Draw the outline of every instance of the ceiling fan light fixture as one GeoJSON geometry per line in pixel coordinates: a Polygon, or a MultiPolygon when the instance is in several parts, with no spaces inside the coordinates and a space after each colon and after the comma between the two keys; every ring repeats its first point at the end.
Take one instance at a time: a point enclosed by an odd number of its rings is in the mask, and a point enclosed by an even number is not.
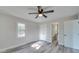
{"type": "Polygon", "coordinates": [[[51,13],[55,11],[53,10],[44,11],[41,6],[37,6],[37,12],[28,13],[31,14],[36,14],[36,15],[35,19],[36,18],[44,16],[42,17],[47,18],[47,16],[45,14],[51,13]]]}
{"type": "Polygon", "coordinates": [[[44,15],[40,14],[39,14],[40,17],[44,15]]]}

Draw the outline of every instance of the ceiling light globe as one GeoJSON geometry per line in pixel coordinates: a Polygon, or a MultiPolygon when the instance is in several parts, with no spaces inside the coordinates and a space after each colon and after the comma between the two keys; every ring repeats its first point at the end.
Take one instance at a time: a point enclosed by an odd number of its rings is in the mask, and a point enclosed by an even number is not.
{"type": "Polygon", "coordinates": [[[42,16],[42,14],[39,14],[39,16],[42,16]]]}

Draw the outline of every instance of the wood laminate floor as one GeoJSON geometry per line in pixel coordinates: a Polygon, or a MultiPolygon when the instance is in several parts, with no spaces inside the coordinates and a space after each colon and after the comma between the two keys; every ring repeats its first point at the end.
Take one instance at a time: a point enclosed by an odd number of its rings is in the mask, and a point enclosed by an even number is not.
{"type": "Polygon", "coordinates": [[[79,53],[79,50],[66,47],[60,45],[54,46],[55,45],[45,41],[35,41],[37,42],[33,42],[29,44],[16,48],[12,50],[7,51],[4,53],[79,53]]]}

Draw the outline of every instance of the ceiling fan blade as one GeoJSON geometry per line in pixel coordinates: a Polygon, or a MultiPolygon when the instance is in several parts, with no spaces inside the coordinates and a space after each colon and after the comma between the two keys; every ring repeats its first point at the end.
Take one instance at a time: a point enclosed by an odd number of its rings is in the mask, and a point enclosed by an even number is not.
{"type": "Polygon", "coordinates": [[[38,14],[37,16],[34,18],[38,18],[38,14]]]}
{"type": "Polygon", "coordinates": [[[47,16],[43,14],[44,17],[47,18],[47,16]]]}
{"type": "Polygon", "coordinates": [[[30,14],[39,14],[37,13],[27,13],[30,14]]]}
{"type": "Polygon", "coordinates": [[[51,10],[47,11],[42,12],[44,13],[50,13],[54,12],[54,10],[51,10]]]}

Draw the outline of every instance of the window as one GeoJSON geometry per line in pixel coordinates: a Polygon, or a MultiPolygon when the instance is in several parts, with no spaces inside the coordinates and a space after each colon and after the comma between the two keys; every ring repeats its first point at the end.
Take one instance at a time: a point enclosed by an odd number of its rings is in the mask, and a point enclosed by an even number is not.
{"type": "Polygon", "coordinates": [[[18,24],[18,37],[25,37],[25,24],[19,23],[18,24]]]}

